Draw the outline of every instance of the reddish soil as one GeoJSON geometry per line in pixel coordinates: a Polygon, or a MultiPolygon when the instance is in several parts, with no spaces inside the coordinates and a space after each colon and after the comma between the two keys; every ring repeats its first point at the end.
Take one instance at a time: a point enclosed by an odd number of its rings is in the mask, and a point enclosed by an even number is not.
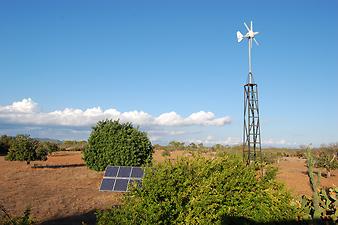
{"type": "MultiPolygon", "coordinates": [[[[29,165],[24,162],[15,162],[5,161],[3,156],[0,157],[0,202],[7,210],[12,215],[21,215],[27,206],[31,206],[32,214],[41,224],[81,224],[82,220],[88,224],[92,224],[96,221],[93,212],[97,209],[104,209],[121,203],[122,194],[117,193],[99,192],[99,186],[103,173],[90,170],[83,165],[79,166],[78,164],[84,164],[80,152],[58,152],[54,155],[49,157],[47,161],[33,162],[29,165]],[[30,167],[36,163],[46,165],[66,165],[75,164],[75,167],[55,168],[44,168],[34,169],[30,167]]],[[[304,194],[311,195],[311,191],[306,172],[305,160],[296,158],[283,158],[278,165],[279,171],[277,177],[281,182],[285,183],[287,187],[295,196],[304,194]]],[[[154,155],[154,161],[161,162],[167,158],[174,159],[182,155],[191,156],[191,154],[180,151],[171,152],[170,156],[162,157],[162,151],[156,151],[154,155]]],[[[325,186],[338,186],[338,170],[332,172],[332,178],[321,178],[321,184],[325,186]]]]}
{"type": "MultiPolygon", "coordinates": [[[[307,173],[306,160],[297,158],[282,158],[277,166],[279,170],[276,178],[286,184],[287,188],[296,196],[306,195],[311,196],[312,192],[311,188],[309,184],[309,179],[307,173]]],[[[326,178],[326,171],[323,169],[321,169],[322,177],[321,175],[320,182],[321,186],[326,187],[338,186],[338,170],[332,171],[330,178],[326,178]]],[[[317,181],[317,176],[315,176],[315,180],[317,181]]],[[[317,172],[318,170],[316,169],[313,171],[317,172]]]]}
{"type": "Polygon", "coordinates": [[[99,187],[103,174],[102,172],[97,172],[90,170],[85,166],[70,167],[62,168],[50,168],[34,169],[30,167],[35,163],[46,165],[58,165],[83,164],[80,152],[60,152],[49,157],[47,161],[35,161],[28,165],[24,162],[5,161],[3,156],[0,157],[0,202],[7,210],[12,215],[22,215],[24,210],[28,207],[31,207],[31,211],[35,219],[46,224],[81,224],[82,220],[88,222],[87,219],[91,220],[95,219],[92,213],[88,214],[88,212],[97,209],[107,208],[113,205],[120,203],[121,194],[115,193],[100,192],[99,187]],[[55,220],[63,217],[69,217],[67,222],[55,220]],[[74,215],[81,215],[73,219],[74,215]],[[85,215],[83,218],[81,214],[85,215]]]}

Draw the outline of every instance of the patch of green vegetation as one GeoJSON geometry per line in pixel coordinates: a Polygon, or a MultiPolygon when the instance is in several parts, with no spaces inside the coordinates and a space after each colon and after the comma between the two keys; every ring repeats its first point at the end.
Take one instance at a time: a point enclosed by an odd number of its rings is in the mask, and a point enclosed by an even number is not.
{"type": "Polygon", "coordinates": [[[12,142],[10,146],[9,151],[6,157],[5,158],[6,160],[17,161],[26,161],[28,162],[36,160],[46,160],[47,158],[48,150],[47,150],[42,147],[41,148],[41,143],[35,139],[30,138],[28,135],[17,135],[12,142]]]}
{"type": "Polygon", "coordinates": [[[0,224],[5,225],[31,225],[35,224],[35,222],[31,216],[31,210],[28,208],[24,211],[22,216],[20,216],[14,217],[9,214],[3,205],[0,205],[0,224]]]}
{"type": "Polygon", "coordinates": [[[233,218],[241,218],[241,221],[266,222],[291,220],[296,218],[297,209],[291,196],[285,189],[283,185],[275,181],[276,169],[268,167],[263,177],[258,177],[254,166],[245,166],[240,157],[233,155],[225,154],[212,160],[204,157],[182,158],[174,163],[166,162],[146,169],[141,189],[135,188],[124,196],[124,204],[106,211],[98,212],[97,216],[99,225],[126,224],[234,224],[233,218]]]}
{"type": "Polygon", "coordinates": [[[68,140],[67,140],[64,140],[59,146],[60,150],[65,151],[84,151],[87,145],[87,142],[85,141],[68,140]]]}
{"type": "Polygon", "coordinates": [[[141,166],[151,162],[153,150],[153,147],[146,133],[141,131],[130,123],[120,123],[120,121],[104,120],[106,121],[99,121],[93,129],[88,140],[88,144],[84,152],[84,159],[88,167],[97,171],[103,171],[108,165],[131,166],[141,166]]]}

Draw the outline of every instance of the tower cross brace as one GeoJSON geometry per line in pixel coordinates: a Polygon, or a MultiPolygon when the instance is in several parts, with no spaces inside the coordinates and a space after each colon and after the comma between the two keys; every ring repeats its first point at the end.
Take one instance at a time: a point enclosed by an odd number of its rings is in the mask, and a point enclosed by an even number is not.
{"type": "MultiPolygon", "coordinates": [[[[260,127],[259,112],[258,95],[258,91],[257,84],[253,83],[249,81],[245,86],[244,84],[244,115],[243,138],[243,158],[248,165],[258,160],[262,161],[261,146],[261,136],[260,127]]],[[[252,80],[252,75],[250,72],[249,76],[252,80]]]]}

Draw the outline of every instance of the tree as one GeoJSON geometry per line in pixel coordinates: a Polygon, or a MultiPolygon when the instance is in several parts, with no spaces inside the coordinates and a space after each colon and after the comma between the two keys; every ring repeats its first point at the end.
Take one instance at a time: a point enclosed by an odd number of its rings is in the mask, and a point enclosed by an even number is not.
{"type": "Polygon", "coordinates": [[[194,143],[193,142],[188,145],[189,150],[195,150],[199,147],[194,143]]]}
{"type": "Polygon", "coordinates": [[[185,143],[183,142],[175,141],[171,141],[170,143],[169,141],[168,147],[170,147],[170,149],[175,150],[183,150],[185,147],[185,143]]]}
{"type": "Polygon", "coordinates": [[[212,146],[212,150],[217,151],[223,150],[224,148],[225,147],[221,144],[216,144],[212,146]]]}
{"type": "Polygon", "coordinates": [[[48,154],[52,154],[54,152],[59,151],[59,147],[58,144],[50,142],[46,142],[39,144],[41,145],[45,148],[48,153],[48,154]]]}
{"type": "Polygon", "coordinates": [[[108,165],[129,166],[141,166],[151,161],[153,151],[153,147],[145,132],[143,132],[136,128],[130,123],[122,123],[118,120],[114,121],[110,120],[105,120],[103,121],[99,121],[93,128],[86,147],[84,151],[84,159],[88,167],[97,171],[103,171],[108,165]]]}
{"type": "Polygon", "coordinates": [[[316,167],[325,168],[327,173],[327,178],[330,178],[331,174],[331,171],[338,168],[338,163],[337,156],[335,152],[325,151],[326,152],[321,152],[317,158],[316,156],[316,163],[315,165],[316,167]]]}
{"type": "Polygon", "coordinates": [[[29,135],[17,135],[13,141],[11,145],[8,153],[6,157],[6,160],[11,160],[25,161],[29,162],[35,160],[45,160],[46,158],[47,152],[45,152],[41,151],[37,152],[39,144],[39,141],[36,140],[29,137],[29,135]]]}
{"type": "Polygon", "coordinates": [[[0,138],[0,153],[1,155],[5,155],[7,154],[12,143],[14,139],[15,138],[10,136],[4,135],[3,134],[0,138]]]}

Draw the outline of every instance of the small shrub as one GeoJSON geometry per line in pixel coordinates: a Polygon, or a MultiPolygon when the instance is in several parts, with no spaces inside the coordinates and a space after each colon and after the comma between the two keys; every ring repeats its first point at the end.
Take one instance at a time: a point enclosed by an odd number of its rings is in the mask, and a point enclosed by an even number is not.
{"type": "Polygon", "coordinates": [[[210,159],[199,157],[192,159],[182,159],[174,163],[166,162],[146,169],[141,189],[134,189],[125,195],[124,204],[107,211],[98,212],[98,225],[129,224],[232,224],[240,217],[241,221],[268,222],[294,219],[297,211],[292,198],[282,185],[276,182],[274,178],[276,173],[276,169],[268,169],[264,177],[258,179],[254,167],[244,165],[240,157],[232,155],[226,155],[215,159],[210,159]]]}
{"type": "Polygon", "coordinates": [[[61,143],[59,148],[64,151],[84,151],[86,147],[87,143],[86,141],[67,140],[65,140],[62,144],[61,143]]]}
{"type": "Polygon", "coordinates": [[[95,170],[100,171],[104,170],[107,165],[132,166],[140,166],[145,164],[151,162],[153,150],[152,145],[145,132],[141,132],[138,128],[134,128],[131,123],[120,123],[120,121],[104,120],[106,121],[99,121],[95,127],[93,127],[91,134],[88,140],[88,144],[84,152],[84,159],[88,167],[95,170]]]}
{"type": "Polygon", "coordinates": [[[315,166],[321,168],[325,168],[326,170],[327,177],[328,179],[331,175],[331,171],[335,169],[338,169],[338,160],[335,152],[321,152],[316,158],[315,166]]]}
{"type": "Polygon", "coordinates": [[[13,141],[13,142],[6,157],[6,160],[11,160],[25,161],[42,160],[46,159],[47,152],[44,151],[40,149],[38,149],[39,145],[39,141],[36,140],[31,138],[27,135],[17,135],[13,141]]]}
{"type": "Polygon", "coordinates": [[[56,152],[60,150],[58,144],[50,142],[43,142],[42,144],[41,142],[39,146],[42,146],[48,154],[53,154],[51,153],[56,152]]]}
{"type": "Polygon", "coordinates": [[[36,153],[36,158],[38,158],[40,160],[47,160],[48,150],[47,146],[44,144],[39,143],[35,151],[36,153]]]}
{"type": "Polygon", "coordinates": [[[2,135],[0,138],[0,155],[5,155],[7,154],[12,143],[13,143],[14,137],[8,136],[6,135],[2,135]]]}

